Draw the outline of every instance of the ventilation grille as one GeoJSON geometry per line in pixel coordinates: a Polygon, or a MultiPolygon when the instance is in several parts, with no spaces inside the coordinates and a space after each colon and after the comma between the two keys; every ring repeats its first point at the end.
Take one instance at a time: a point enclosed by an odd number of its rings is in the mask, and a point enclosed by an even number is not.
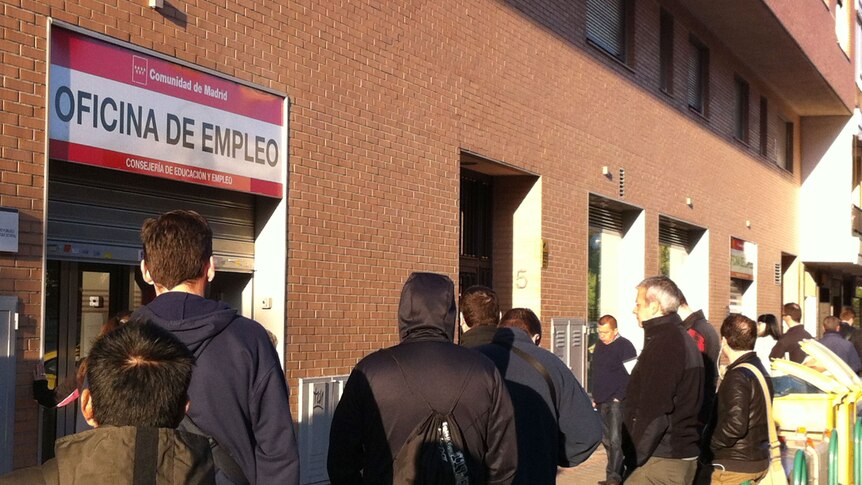
{"type": "Polygon", "coordinates": [[[782,267],[780,263],[775,263],[774,266],[774,284],[778,286],[782,285],[782,267]]]}
{"type": "Polygon", "coordinates": [[[619,196],[624,198],[625,194],[625,169],[620,167],[619,172],[619,180],[618,178],[619,186],[619,196]]]}

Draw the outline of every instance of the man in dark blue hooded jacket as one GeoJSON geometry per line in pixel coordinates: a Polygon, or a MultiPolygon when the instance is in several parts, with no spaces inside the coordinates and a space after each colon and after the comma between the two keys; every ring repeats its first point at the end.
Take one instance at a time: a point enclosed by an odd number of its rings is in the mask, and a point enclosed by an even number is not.
{"type": "Polygon", "coordinates": [[[418,425],[429,416],[430,408],[444,414],[450,409],[463,436],[470,483],[509,484],[514,478],[518,457],[512,403],[499,373],[491,361],[477,353],[452,343],[457,314],[455,306],[453,282],[446,276],[430,273],[412,273],[404,284],[398,313],[401,344],[369,354],[357,364],[348,380],[332,421],[328,457],[329,478],[333,485],[371,483],[401,483],[393,478],[402,470],[393,468],[393,461],[418,425]]]}
{"type": "MultiPolygon", "coordinates": [[[[212,232],[206,220],[194,211],[171,211],[144,222],[141,232],[144,254],[141,269],[145,281],[155,286],[157,298],[136,312],[135,317],[143,317],[170,331],[192,351],[197,360],[189,389],[189,399],[193,404],[188,415],[196,426],[215,439],[233,458],[250,484],[299,484],[299,459],[285,378],[275,350],[265,329],[257,322],[240,316],[226,304],[204,298],[207,282],[213,279],[215,271],[212,255],[212,232]]],[[[229,478],[237,475],[220,468],[215,478],[219,484],[242,482],[229,478]]]]}

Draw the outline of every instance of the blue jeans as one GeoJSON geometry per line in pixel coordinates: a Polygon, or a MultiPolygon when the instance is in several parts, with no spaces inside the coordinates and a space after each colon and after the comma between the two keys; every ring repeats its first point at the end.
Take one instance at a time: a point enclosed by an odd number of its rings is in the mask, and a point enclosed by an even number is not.
{"type": "Polygon", "coordinates": [[[597,405],[602,421],[602,443],[606,451],[607,457],[606,480],[611,480],[622,481],[623,463],[623,454],[621,445],[622,437],[623,403],[618,401],[610,401],[612,402],[598,403],[597,405]]]}

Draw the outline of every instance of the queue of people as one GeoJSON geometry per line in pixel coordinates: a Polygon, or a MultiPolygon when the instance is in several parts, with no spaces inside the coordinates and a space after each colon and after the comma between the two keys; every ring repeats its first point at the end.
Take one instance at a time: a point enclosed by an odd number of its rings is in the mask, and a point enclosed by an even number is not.
{"type": "MultiPolygon", "coordinates": [[[[775,315],[761,315],[756,322],[741,314],[729,314],[717,332],[700,310],[693,310],[676,284],[665,276],[648,277],[635,287],[635,316],[644,333],[644,346],[639,356],[611,314],[600,317],[592,363],[594,384],[591,397],[560,358],[542,347],[542,323],[530,308],[514,308],[502,313],[495,290],[482,286],[465,288],[456,306],[455,286],[446,275],[416,272],[404,282],[398,313],[400,343],[365,356],[352,370],[332,419],[327,464],[331,484],[377,483],[555,484],[558,467],[574,467],[586,461],[601,442],[608,458],[604,485],[632,484],[756,483],[768,473],[771,443],[769,358],[782,358],[807,363],[799,342],[811,337],[802,326],[799,304],[784,305],[781,317],[788,329],[783,332],[775,315]],[[719,372],[722,355],[728,364],[719,372]],[[463,332],[455,345],[455,329],[463,332]]],[[[0,478],[0,483],[64,483],[63,476],[90,483],[299,484],[299,458],[284,373],[266,329],[225,304],[204,298],[206,285],[215,276],[211,231],[206,220],[194,211],[172,211],[143,223],[143,279],[155,288],[156,299],[130,315],[110,321],[81,365],[69,393],[48,390],[38,372],[33,394],[45,407],[75,402],[88,429],[56,441],[56,459],[0,478]]],[[[858,350],[862,334],[852,326],[856,315],[846,307],[839,316],[824,319],[822,343],[858,372],[862,369],[858,350]]]]}
{"type": "Polygon", "coordinates": [[[269,334],[259,323],[241,316],[226,304],[205,298],[207,284],[215,277],[211,229],[207,221],[194,211],[176,210],[145,221],[140,232],[143,251],[141,270],[144,280],[155,288],[156,299],[117,322],[118,329],[105,328],[79,366],[79,378],[69,386],[75,390],[65,399],[43,388],[43,371],[38,368],[34,390],[39,401],[50,406],[76,401],[82,422],[93,428],[56,440],[55,458],[38,467],[20,470],[0,479],[0,483],[94,483],[299,484],[299,456],[284,373],[269,334]]]}

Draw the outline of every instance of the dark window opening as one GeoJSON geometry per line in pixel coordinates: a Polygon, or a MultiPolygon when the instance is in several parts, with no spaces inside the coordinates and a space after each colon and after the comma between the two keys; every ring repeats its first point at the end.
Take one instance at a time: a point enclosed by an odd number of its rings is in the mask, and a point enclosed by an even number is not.
{"type": "Polygon", "coordinates": [[[674,20],[672,15],[662,8],[660,16],[660,89],[669,94],[673,94],[673,72],[674,20]]]}
{"type": "Polygon", "coordinates": [[[629,0],[587,0],[587,23],[586,27],[587,39],[592,43],[616,59],[630,65],[632,61],[632,48],[631,44],[633,25],[633,3],[629,0]]]}
{"type": "Polygon", "coordinates": [[[742,142],[747,144],[749,140],[749,84],[740,78],[735,78],[735,85],[736,108],[735,113],[735,137],[742,142]]]}
{"type": "Polygon", "coordinates": [[[695,39],[691,37],[690,42],[690,49],[688,75],[688,104],[691,109],[704,116],[707,116],[709,72],[709,53],[708,49],[695,39]]]}

